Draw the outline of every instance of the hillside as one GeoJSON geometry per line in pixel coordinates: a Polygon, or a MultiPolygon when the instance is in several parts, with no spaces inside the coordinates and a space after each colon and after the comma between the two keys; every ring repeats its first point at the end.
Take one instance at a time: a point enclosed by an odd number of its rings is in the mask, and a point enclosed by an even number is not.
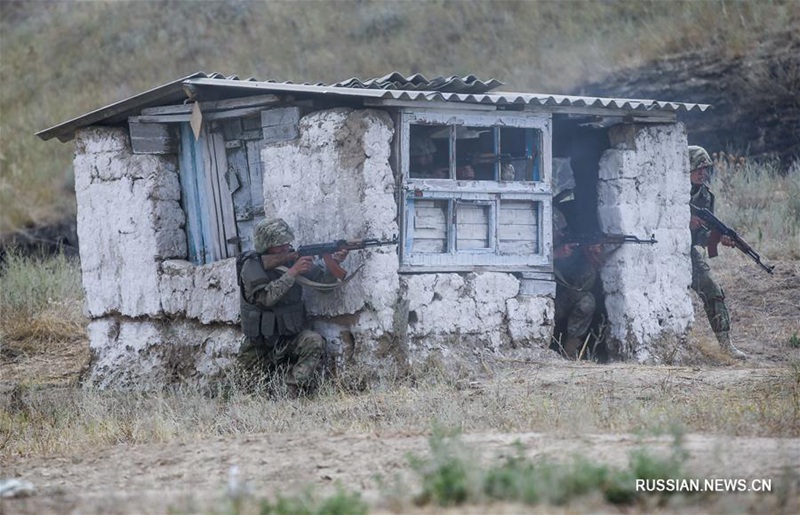
{"type": "MultiPolygon", "coordinates": [[[[73,217],[75,208],[71,182],[71,145],[35,139],[34,132],[199,70],[268,80],[329,83],[353,77],[371,78],[396,70],[430,76],[475,74],[482,78],[496,77],[506,83],[504,89],[556,93],[584,90],[599,93],[601,88],[583,84],[603,84],[610,95],[619,96],[641,92],[658,99],[715,103],[719,109],[703,120],[710,128],[699,127],[697,137],[714,148],[738,147],[753,148],[762,138],[784,157],[783,140],[772,138],[773,127],[796,123],[783,115],[785,101],[771,98],[775,77],[769,73],[741,74],[736,70],[749,68],[752,56],[781,50],[780,43],[800,31],[800,1],[774,0],[760,2],[659,0],[586,2],[527,1],[478,2],[454,1],[403,2],[376,0],[324,2],[234,1],[229,2],[157,1],[118,1],[66,2],[33,0],[0,2],[0,69],[3,79],[0,104],[0,235],[73,217]],[[717,118],[727,105],[752,107],[747,116],[768,115],[758,125],[732,117],[717,118]],[[626,79],[627,73],[606,79],[615,70],[641,69],[639,81],[626,79]],[[734,126],[737,140],[713,131],[719,126],[734,126]],[[766,92],[764,102],[776,104],[766,111],[762,101],[753,102],[752,91],[766,92]],[[723,80],[725,88],[716,92],[717,79],[734,73],[743,80],[723,80]],[[677,88],[674,70],[683,70],[681,82],[694,87],[677,88]],[[780,44],[774,48],[761,44],[771,37],[780,44]],[[661,56],[684,56],[661,61],[661,56]]],[[[783,98],[797,98],[796,69],[789,60],[783,98]]],[[[797,46],[789,46],[785,51],[788,56],[797,46]]]]}
{"type": "Polygon", "coordinates": [[[797,31],[768,35],[756,46],[751,54],[727,57],[720,55],[719,49],[703,49],[657,59],[634,68],[616,71],[601,80],[584,84],[573,91],[578,94],[679,100],[711,104],[715,109],[706,113],[686,113],[683,118],[688,130],[690,143],[703,146],[714,152],[723,151],[759,158],[777,157],[785,170],[800,158],[800,36],[797,31]]]}

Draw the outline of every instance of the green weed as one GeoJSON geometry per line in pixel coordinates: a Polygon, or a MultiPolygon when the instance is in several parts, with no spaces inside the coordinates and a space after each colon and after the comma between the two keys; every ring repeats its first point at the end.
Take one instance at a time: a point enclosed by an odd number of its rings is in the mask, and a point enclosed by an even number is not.
{"type": "Polygon", "coordinates": [[[336,493],[321,500],[315,499],[312,494],[308,492],[305,496],[285,497],[279,496],[274,503],[267,500],[261,502],[259,511],[260,515],[365,515],[368,511],[368,506],[361,498],[360,494],[356,492],[349,492],[339,485],[336,493]]]}
{"type": "Polygon", "coordinates": [[[459,505],[471,500],[476,500],[477,493],[475,486],[477,478],[472,475],[471,460],[463,454],[465,450],[461,444],[457,433],[449,433],[445,431],[436,430],[429,440],[429,444],[431,448],[431,457],[427,459],[411,456],[409,458],[412,469],[420,475],[423,483],[423,491],[415,498],[416,503],[422,505],[432,503],[442,506],[450,506],[459,505]]]}
{"type": "Polygon", "coordinates": [[[431,458],[410,457],[411,466],[420,476],[423,491],[414,499],[419,505],[433,504],[446,507],[472,503],[500,501],[533,505],[543,503],[554,505],[566,505],[594,492],[599,492],[608,502],[616,504],[629,504],[647,494],[636,491],[636,480],[680,479],[684,477],[683,466],[688,456],[682,445],[680,437],[676,437],[671,454],[665,458],[645,449],[639,449],[631,453],[628,467],[624,469],[611,468],[577,455],[566,461],[556,462],[547,459],[531,460],[525,457],[522,447],[517,446],[513,455],[496,465],[484,467],[464,447],[457,436],[438,433],[430,437],[431,458]]]}

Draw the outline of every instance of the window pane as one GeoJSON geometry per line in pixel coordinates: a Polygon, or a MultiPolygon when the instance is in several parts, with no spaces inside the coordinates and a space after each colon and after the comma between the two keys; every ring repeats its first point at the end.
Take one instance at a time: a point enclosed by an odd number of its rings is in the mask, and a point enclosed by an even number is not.
{"type": "Polygon", "coordinates": [[[460,126],[456,130],[456,175],[458,180],[496,180],[496,165],[497,159],[495,149],[495,131],[492,127],[460,126]]]}
{"type": "Polygon", "coordinates": [[[512,128],[500,128],[500,150],[502,167],[501,172],[501,180],[510,181],[533,181],[539,179],[539,169],[538,162],[540,158],[540,131],[532,129],[512,128]]]}
{"type": "Polygon", "coordinates": [[[409,149],[409,178],[451,178],[451,168],[455,168],[455,178],[459,180],[498,181],[539,181],[540,164],[541,131],[528,128],[476,126],[410,124],[409,149]],[[454,141],[455,164],[451,165],[451,145],[454,141]]]}
{"type": "Polygon", "coordinates": [[[414,220],[412,246],[412,252],[443,253],[447,251],[447,226],[448,200],[419,200],[413,200],[414,220]]]}
{"type": "Polygon", "coordinates": [[[410,125],[409,138],[409,177],[414,178],[449,178],[449,127],[442,125],[410,125]],[[439,137],[439,133],[444,135],[439,137]]]}
{"type": "Polygon", "coordinates": [[[456,247],[458,251],[480,249],[487,249],[491,248],[490,241],[490,205],[457,202],[456,225],[456,247]]]}
{"type": "Polygon", "coordinates": [[[500,204],[498,231],[498,246],[501,254],[532,254],[540,252],[538,238],[539,230],[538,203],[530,201],[516,200],[502,200],[500,204]]]}

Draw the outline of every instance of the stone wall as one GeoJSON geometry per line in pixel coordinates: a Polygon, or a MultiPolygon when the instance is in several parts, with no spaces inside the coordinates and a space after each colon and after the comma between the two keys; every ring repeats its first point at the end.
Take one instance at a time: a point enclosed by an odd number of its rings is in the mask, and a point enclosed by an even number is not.
{"type": "MultiPolygon", "coordinates": [[[[453,367],[477,365],[482,357],[506,355],[540,355],[552,332],[552,298],[520,296],[520,282],[513,274],[489,273],[399,275],[399,263],[395,246],[352,252],[344,267],[352,271],[361,267],[356,276],[341,289],[327,295],[306,290],[306,301],[316,329],[326,337],[334,354],[343,357],[339,364],[360,364],[372,370],[407,366],[437,355],[453,367]]],[[[337,109],[312,114],[301,119],[298,139],[266,146],[263,152],[265,210],[267,217],[282,217],[294,228],[298,244],[367,237],[388,238],[398,235],[396,185],[398,181],[390,166],[394,122],[382,111],[337,109]]]]}
{"type": "Polygon", "coordinates": [[[93,359],[88,381],[92,385],[146,388],[168,382],[178,376],[200,383],[224,371],[238,347],[240,335],[234,324],[238,319],[238,290],[233,259],[197,268],[186,260],[185,218],[181,205],[176,159],[172,156],[135,155],[131,152],[127,132],[121,129],[89,128],[77,133],[74,163],[78,226],[83,284],[86,295],[86,311],[91,320],[88,330],[93,359]]]}
{"type": "Polygon", "coordinates": [[[610,351],[615,358],[653,363],[678,362],[685,351],[685,336],[693,320],[693,308],[688,288],[691,280],[689,209],[688,205],[690,188],[686,134],[682,124],[664,125],[620,125],[611,128],[609,135],[612,149],[605,152],[601,160],[598,187],[598,216],[602,231],[610,233],[624,233],[647,237],[653,234],[658,242],[654,245],[626,245],[611,254],[601,273],[606,295],[605,303],[611,327],[610,351]]]}
{"type": "MultiPolygon", "coordinates": [[[[198,267],[189,263],[175,156],[133,155],[123,129],[91,128],[79,131],[74,160],[81,259],[93,361],[88,381],[96,386],[149,388],[179,379],[201,385],[229,370],[240,343],[238,295],[233,258],[198,267]]],[[[401,275],[395,246],[354,251],[343,265],[356,276],[339,290],[327,294],[306,290],[305,300],[315,328],[326,337],[339,366],[361,365],[375,371],[398,369],[435,358],[450,368],[476,367],[492,358],[553,356],[546,348],[552,334],[553,302],[551,295],[530,294],[515,274],[486,272],[401,275]]],[[[661,363],[676,358],[693,315],[688,289],[690,278],[686,136],[681,125],[612,127],[612,149],[605,153],[600,164],[598,215],[603,231],[656,236],[658,245],[627,245],[611,255],[602,273],[611,328],[611,352],[618,358],[661,363]]],[[[309,114],[300,120],[297,139],[267,144],[262,151],[266,216],[282,216],[295,230],[298,244],[317,243],[343,238],[391,238],[398,235],[396,177],[391,167],[394,123],[384,111],[335,109],[309,114]]]]}

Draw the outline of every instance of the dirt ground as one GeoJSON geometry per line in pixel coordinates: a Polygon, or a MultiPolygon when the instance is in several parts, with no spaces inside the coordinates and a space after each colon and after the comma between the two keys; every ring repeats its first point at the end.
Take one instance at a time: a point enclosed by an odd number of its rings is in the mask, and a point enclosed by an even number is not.
{"type": "MultiPolygon", "coordinates": [[[[230,511],[223,502],[233,466],[238,470],[238,483],[260,498],[299,493],[310,486],[321,494],[333,492],[337,483],[360,493],[376,512],[391,512],[392,507],[374,477],[397,478],[409,493],[419,488],[410,472],[408,454],[427,455],[428,434],[394,432],[293,434],[288,432],[211,438],[191,442],[110,446],[75,455],[57,455],[14,460],[0,466],[0,478],[17,477],[35,485],[36,495],[0,501],[0,514],[25,513],[205,513],[230,511]]],[[[657,395],[666,380],[685,397],[712,389],[734,389],[783,377],[800,363],[800,348],[789,343],[793,335],[800,337],[800,261],[776,262],[775,276],[769,276],[744,259],[733,258],[713,267],[727,292],[737,345],[751,357],[745,362],[732,361],[717,351],[700,306],[692,340],[704,357],[701,362],[683,366],[644,366],[632,364],[569,363],[556,359],[515,371],[521,388],[564,389],[600,383],[612,376],[620,396],[657,395]]],[[[686,435],[683,445],[689,454],[687,469],[697,478],[772,479],[773,493],[726,493],[700,504],[619,509],[591,498],[567,507],[563,513],[588,512],[632,513],[643,512],[799,512],[800,438],[779,438],[695,433],[686,435]],[[788,494],[775,493],[787,480],[790,484],[788,494]]],[[[669,452],[673,437],[626,434],[579,434],[571,435],[491,432],[467,433],[461,439],[485,458],[508,452],[517,440],[527,456],[556,458],[578,454],[614,466],[625,466],[630,451],[642,447],[669,452]]],[[[46,382],[59,383],[82,366],[79,353],[70,362],[75,370],[66,370],[60,356],[38,357],[27,363],[6,361],[2,363],[3,383],[21,379],[21,375],[35,373],[46,382]]],[[[522,506],[500,506],[453,509],[452,513],[519,513],[522,506]]],[[[442,512],[431,508],[426,511],[407,504],[394,510],[417,513],[442,512]]],[[[490,388],[491,378],[477,381],[475,389],[490,388]]],[[[537,507],[525,512],[562,512],[551,507],[537,507]]],[[[597,403],[614,402],[611,398],[599,397],[597,403]]]]}
{"type": "MultiPolygon", "coordinates": [[[[332,492],[336,482],[361,492],[365,500],[378,504],[380,492],[374,478],[377,473],[388,479],[404,473],[408,465],[407,453],[423,456],[428,447],[425,435],[389,434],[265,434],[235,438],[218,438],[190,444],[165,444],[115,447],[77,457],[54,457],[32,460],[13,468],[27,471],[22,475],[42,491],[34,497],[3,502],[5,513],[164,513],[168,506],[191,513],[214,506],[223,498],[232,466],[238,467],[240,477],[261,498],[279,493],[300,492],[310,484],[320,492],[332,492]]],[[[797,439],[743,438],[696,434],[687,436],[684,446],[691,456],[688,466],[703,478],[771,479],[776,488],[786,466],[797,468],[800,463],[800,443],[797,439]]],[[[496,434],[483,433],[466,435],[463,442],[487,455],[508,452],[514,442],[520,442],[527,456],[554,456],[578,453],[594,460],[622,467],[629,452],[643,446],[668,452],[672,437],[648,438],[615,434],[588,434],[578,439],[536,433],[496,434]]]]}

